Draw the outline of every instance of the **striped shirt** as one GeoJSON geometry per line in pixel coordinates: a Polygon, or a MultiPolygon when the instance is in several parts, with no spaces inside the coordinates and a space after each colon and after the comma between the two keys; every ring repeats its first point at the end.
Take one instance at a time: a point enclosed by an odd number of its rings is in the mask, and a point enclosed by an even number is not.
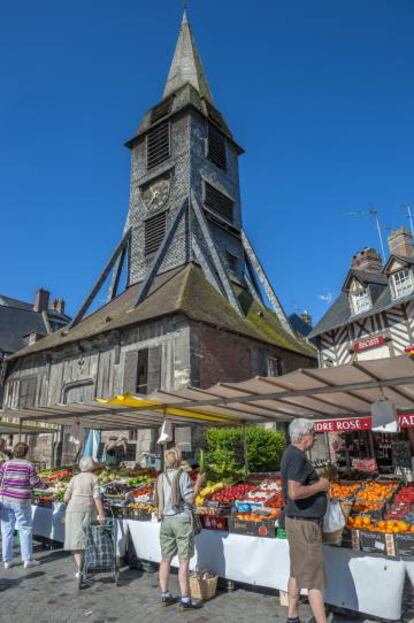
{"type": "Polygon", "coordinates": [[[47,487],[38,476],[34,467],[31,462],[23,459],[13,459],[5,462],[0,465],[0,496],[11,499],[15,501],[22,502],[30,501],[32,496],[32,489],[37,487],[42,489],[47,487]]]}

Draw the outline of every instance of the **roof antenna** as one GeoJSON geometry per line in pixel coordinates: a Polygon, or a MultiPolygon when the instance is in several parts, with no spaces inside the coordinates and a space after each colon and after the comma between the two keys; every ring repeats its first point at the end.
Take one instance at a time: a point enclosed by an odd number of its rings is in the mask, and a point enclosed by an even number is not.
{"type": "Polygon", "coordinates": [[[384,246],[381,226],[378,215],[379,213],[375,207],[371,205],[367,211],[361,211],[349,212],[345,215],[358,216],[368,216],[372,217],[375,223],[380,244],[382,259],[385,263],[385,251],[384,246]]]}

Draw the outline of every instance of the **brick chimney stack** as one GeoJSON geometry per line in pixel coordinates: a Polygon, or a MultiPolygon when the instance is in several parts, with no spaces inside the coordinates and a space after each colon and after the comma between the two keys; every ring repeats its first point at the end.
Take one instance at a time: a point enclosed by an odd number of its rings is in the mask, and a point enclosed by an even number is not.
{"type": "Polygon", "coordinates": [[[58,298],[60,299],[54,299],[53,304],[53,309],[60,314],[64,314],[65,312],[65,302],[63,298],[58,298]]]}
{"type": "Polygon", "coordinates": [[[33,309],[35,312],[39,312],[47,311],[49,306],[49,299],[50,295],[49,291],[40,288],[36,293],[35,298],[33,309]]]}
{"type": "Polygon", "coordinates": [[[412,235],[405,227],[401,227],[390,234],[388,238],[388,243],[391,256],[392,255],[396,255],[406,257],[412,257],[414,254],[414,249],[413,244],[412,235]]]}
{"type": "Polygon", "coordinates": [[[376,273],[381,272],[383,267],[381,258],[377,251],[372,248],[366,247],[360,251],[353,256],[353,259],[351,264],[351,268],[357,270],[376,273]]]}

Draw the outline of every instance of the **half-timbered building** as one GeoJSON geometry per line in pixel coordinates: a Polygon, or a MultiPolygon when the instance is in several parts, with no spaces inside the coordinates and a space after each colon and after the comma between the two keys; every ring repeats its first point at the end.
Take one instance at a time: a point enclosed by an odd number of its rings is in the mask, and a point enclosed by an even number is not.
{"type": "Polygon", "coordinates": [[[353,257],[352,264],[344,282],[339,296],[317,324],[308,337],[318,350],[320,367],[335,366],[363,360],[383,358],[402,354],[405,348],[414,342],[414,248],[411,234],[403,227],[389,235],[390,256],[384,266],[377,251],[371,248],[365,248],[353,257]]]}

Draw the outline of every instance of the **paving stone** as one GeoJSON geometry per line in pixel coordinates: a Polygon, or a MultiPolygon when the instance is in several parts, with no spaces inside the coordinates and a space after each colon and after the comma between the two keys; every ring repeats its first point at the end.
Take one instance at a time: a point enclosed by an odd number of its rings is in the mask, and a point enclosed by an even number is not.
{"type": "MultiPolygon", "coordinates": [[[[42,550],[36,550],[35,557],[42,561],[42,566],[35,572],[27,573],[20,564],[9,570],[0,569],[0,601],[7,606],[7,611],[0,607],[0,623],[31,623],[136,623],[223,623],[285,623],[287,609],[280,607],[277,597],[272,594],[240,589],[230,593],[221,591],[215,599],[205,604],[202,610],[186,614],[181,613],[176,606],[161,608],[159,604],[159,594],[156,576],[132,570],[126,567],[121,570],[121,583],[118,588],[104,576],[96,576],[94,583],[86,589],[79,591],[73,572],[73,562],[70,556],[60,550],[52,557],[42,550]]],[[[402,623],[414,623],[414,595],[408,586],[407,595],[402,623]]],[[[361,616],[335,614],[333,623],[373,623],[371,619],[361,616]]],[[[306,623],[311,617],[309,606],[305,603],[301,608],[302,620],[306,623]]],[[[172,592],[178,592],[177,576],[173,574],[171,585],[172,592]]]]}

